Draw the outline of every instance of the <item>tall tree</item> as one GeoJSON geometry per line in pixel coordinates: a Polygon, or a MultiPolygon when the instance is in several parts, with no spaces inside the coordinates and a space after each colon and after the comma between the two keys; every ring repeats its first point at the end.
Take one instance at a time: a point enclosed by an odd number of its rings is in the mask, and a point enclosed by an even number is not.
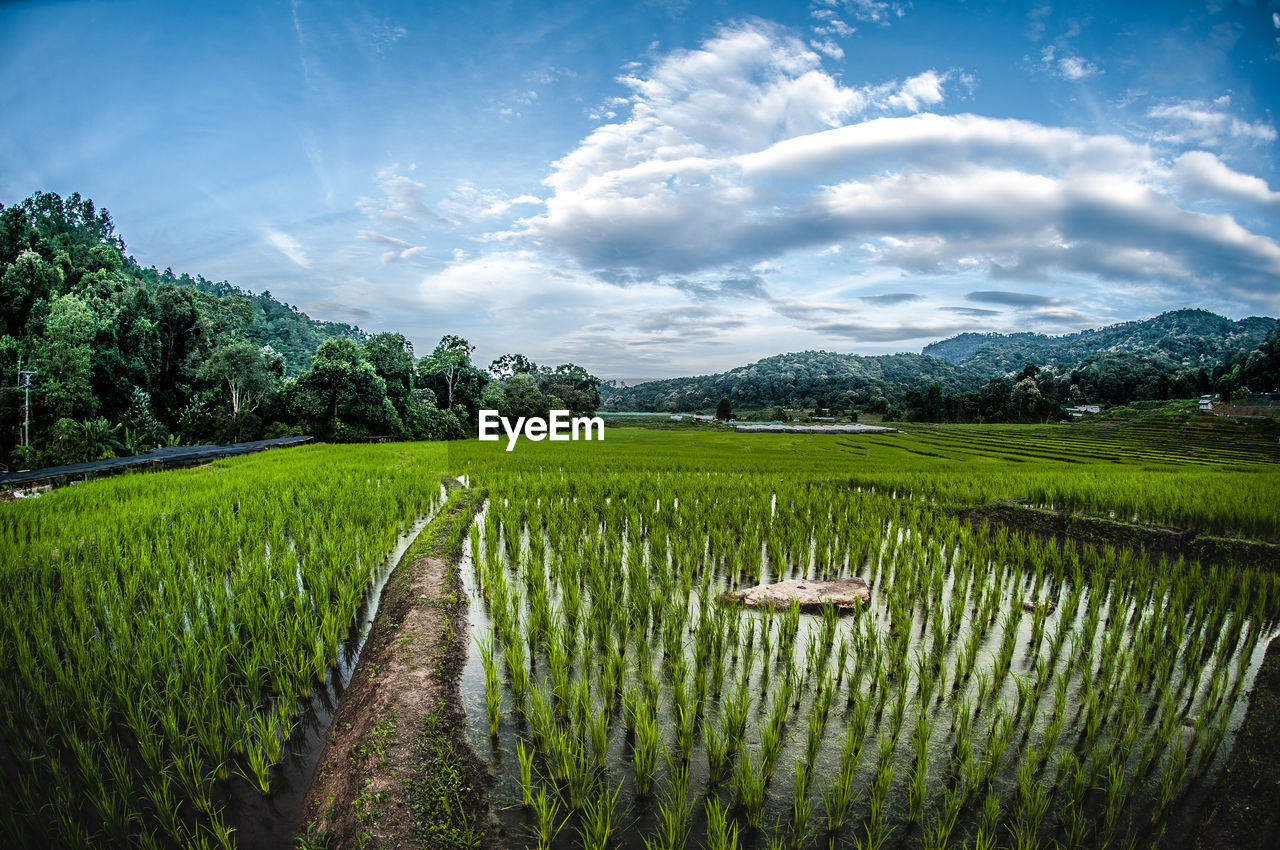
{"type": "Polygon", "coordinates": [[[466,339],[453,335],[445,335],[433,351],[419,363],[419,372],[442,383],[445,389],[445,396],[441,400],[446,409],[452,409],[455,402],[455,391],[468,370],[472,369],[470,357],[475,348],[466,339]]]}
{"type": "MultiPolygon", "coordinates": [[[[6,265],[0,278],[0,320],[4,332],[20,337],[27,330],[27,321],[36,302],[48,300],[52,296],[60,282],[60,276],[55,268],[34,251],[24,250],[12,262],[6,265]]],[[[39,334],[40,328],[31,328],[32,332],[39,334]]]]}
{"type": "Polygon", "coordinates": [[[321,344],[309,368],[300,374],[289,390],[291,403],[298,417],[313,435],[334,439],[349,439],[375,435],[388,435],[398,432],[401,427],[393,407],[386,393],[386,384],[369,362],[363,358],[355,342],[348,339],[330,339],[321,344]]]}
{"type": "Polygon", "coordinates": [[[215,349],[213,353],[205,362],[201,370],[201,378],[225,388],[233,417],[237,417],[243,412],[251,412],[257,408],[268,394],[278,388],[283,374],[283,359],[268,347],[263,347],[248,341],[242,341],[215,349]]]}
{"type": "Polygon", "coordinates": [[[380,333],[372,337],[361,345],[361,353],[385,382],[388,397],[401,415],[409,405],[412,393],[415,388],[414,378],[415,364],[412,344],[400,333],[380,333]]]}
{"type": "Polygon", "coordinates": [[[91,385],[91,343],[97,330],[97,320],[92,310],[76,295],[64,295],[53,301],[45,327],[45,336],[38,344],[39,355],[36,359],[37,374],[33,385],[47,421],[63,418],[82,419],[96,412],[97,404],[91,385]]]}
{"type": "Polygon", "coordinates": [[[516,353],[514,354],[505,354],[491,362],[488,371],[496,380],[504,382],[518,374],[536,374],[538,370],[536,365],[522,354],[516,353]]]}

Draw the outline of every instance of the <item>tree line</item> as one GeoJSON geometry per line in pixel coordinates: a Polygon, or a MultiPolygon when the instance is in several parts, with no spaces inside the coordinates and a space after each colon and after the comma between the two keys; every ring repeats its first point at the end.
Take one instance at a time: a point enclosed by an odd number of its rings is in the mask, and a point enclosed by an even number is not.
{"type": "Polygon", "coordinates": [[[471,434],[481,406],[519,415],[544,414],[553,407],[592,413],[599,404],[599,380],[574,364],[541,367],[519,354],[503,355],[484,370],[472,363],[473,346],[461,337],[446,333],[431,352],[419,358],[402,333],[369,334],[350,324],[316,321],[265,292],[255,295],[228,284],[139,266],[117,234],[109,213],[80,196],[38,192],[18,204],[0,207],[0,456],[11,469],[60,464],[146,451],[158,445],[211,442],[224,443],[305,433],[328,441],[355,441],[378,437],[397,439],[455,439],[471,434]],[[32,373],[24,390],[19,370],[32,373]]]}
{"type": "Polygon", "coordinates": [[[823,351],[808,351],[774,356],[718,374],[651,381],[628,387],[605,387],[605,403],[610,409],[667,412],[712,412],[722,400],[741,417],[769,419],[786,418],[788,410],[812,410],[852,417],[864,412],[882,414],[897,421],[970,422],[1039,422],[1067,417],[1066,408],[1083,404],[1112,405],[1213,394],[1229,398],[1246,387],[1255,392],[1280,391],[1280,327],[1273,318],[1255,317],[1237,322],[1200,310],[1183,310],[1094,332],[1055,337],[1033,334],[997,335],[966,334],[925,347],[935,355],[899,354],[870,357],[823,351]]]}

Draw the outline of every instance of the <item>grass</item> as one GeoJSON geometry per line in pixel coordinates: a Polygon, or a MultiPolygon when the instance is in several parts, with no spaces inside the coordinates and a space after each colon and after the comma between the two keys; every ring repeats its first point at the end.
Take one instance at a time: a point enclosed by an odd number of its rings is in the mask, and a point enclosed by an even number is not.
{"type": "Polygon", "coordinates": [[[465,761],[453,739],[444,704],[440,703],[426,718],[421,732],[413,742],[415,761],[415,777],[407,784],[406,791],[414,813],[415,839],[423,845],[443,850],[478,847],[483,837],[482,813],[476,810],[473,802],[476,791],[468,777],[465,761]]]}

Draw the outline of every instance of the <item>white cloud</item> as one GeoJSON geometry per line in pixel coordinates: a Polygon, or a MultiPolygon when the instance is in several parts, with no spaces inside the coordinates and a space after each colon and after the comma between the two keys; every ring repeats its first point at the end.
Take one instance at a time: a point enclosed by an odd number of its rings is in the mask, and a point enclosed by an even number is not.
{"type": "Polygon", "coordinates": [[[472,222],[506,215],[515,206],[542,205],[542,199],[528,194],[511,198],[498,190],[484,189],[467,180],[459,180],[448,196],[439,202],[438,207],[446,218],[472,222]]]}
{"type": "Polygon", "coordinates": [[[363,241],[386,246],[390,248],[379,256],[383,265],[407,259],[421,254],[426,250],[424,246],[416,246],[408,242],[376,231],[362,230],[357,233],[357,238],[363,241]]]}
{"type": "Polygon", "coordinates": [[[1225,199],[1245,201],[1265,205],[1280,205],[1280,192],[1272,191],[1264,179],[1234,171],[1213,154],[1205,151],[1190,151],[1179,156],[1175,163],[1174,170],[1184,189],[1225,199]]]}
{"type": "Polygon", "coordinates": [[[830,38],[827,38],[821,41],[815,39],[810,41],[810,46],[827,57],[838,61],[844,58],[845,54],[843,49],[830,38]]]}
{"type": "Polygon", "coordinates": [[[888,96],[887,102],[890,106],[914,113],[923,109],[941,104],[944,98],[942,86],[948,75],[929,70],[904,81],[897,90],[888,96]]]}
{"type": "Polygon", "coordinates": [[[1039,70],[1069,81],[1075,82],[1101,74],[1101,69],[1079,56],[1069,52],[1059,54],[1056,46],[1050,45],[1043,48],[1039,65],[1039,70]]]}
{"type": "Polygon", "coordinates": [[[1213,145],[1219,145],[1232,140],[1238,140],[1252,143],[1271,142],[1277,140],[1277,131],[1272,125],[1262,122],[1248,122],[1225,111],[1230,104],[1229,97],[1214,99],[1213,104],[1200,100],[1173,100],[1151,108],[1147,116],[1164,122],[1171,128],[1158,134],[1157,138],[1167,141],[1213,145]]]}
{"type": "Polygon", "coordinates": [[[844,5],[857,20],[888,25],[892,20],[902,18],[906,9],[910,7],[910,3],[889,2],[889,0],[845,0],[844,5]]]}
{"type": "MultiPolygon", "coordinates": [[[[401,174],[399,164],[393,164],[377,171],[374,178],[382,193],[381,197],[361,197],[357,202],[357,208],[370,217],[385,224],[396,225],[415,224],[427,221],[440,221],[439,217],[428,208],[423,198],[425,186],[406,174],[401,174]]],[[[406,169],[410,172],[415,171],[415,166],[411,165],[406,169]]]]}
{"type": "Polygon", "coordinates": [[[263,234],[266,241],[297,265],[304,269],[311,269],[311,264],[301,245],[295,238],[273,228],[267,227],[263,234]]]}
{"type": "Polygon", "coordinates": [[[698,50],[675,52],[624,79],[633,92],[627,119],[599,127],[552,167],[545,213],[527,218],[506,234],[570,256],[578,267],[613,281],[684,281],[690,276],[840,245],[870,244],[863,261],[912,273],[952,274],[984,272],[995,278],[1045,281],[1064,275],[1138,283],[1156,278],[1206,284],[1228,278],[1250,285],[1273,287],[1280,274],[1280,246],[1224,214],[1210,215],[1180,207],[1168,191],[1169,170],[1150,145],[1115,135],[1096,135],[1024,121],[922,112],[943,105],[947,74],[930,70],[900,82],[848,87],[823,71],[818,57],[804,43],[766,24],[728,26],[698,50]]]}

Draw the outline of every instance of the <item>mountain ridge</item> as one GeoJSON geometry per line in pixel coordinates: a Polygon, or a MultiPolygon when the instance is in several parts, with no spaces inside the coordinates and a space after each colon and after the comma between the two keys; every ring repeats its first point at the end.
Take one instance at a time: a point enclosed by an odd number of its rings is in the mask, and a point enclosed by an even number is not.
{"type": "Polygon", "coordinates": [[[935,383],[944,394],[976,392],[991,380],[1009,377],[1030,363],[1068,374],[1073,366],[1093,370],[1122,364],[1131,369],[1136,362],[1147,365],[1150,371],[1176,373],[1215,369],[1229,359],[1258,347],[1280,324],[1275,318],[1254,316],[1235,321],[1203,309],[1191,308],[1167,312],[1154,317],[1056,336],[1031,332],[962,334],[926,345],[920,354],[863,355],[815,350],[777,354],[720,373],[660,379],[623,387],[601,387],[605,409],[685,411],[714,408],[720,398],[727,398],[735,408],[786,407],[790,408],[879,409],[935,383]]]}

